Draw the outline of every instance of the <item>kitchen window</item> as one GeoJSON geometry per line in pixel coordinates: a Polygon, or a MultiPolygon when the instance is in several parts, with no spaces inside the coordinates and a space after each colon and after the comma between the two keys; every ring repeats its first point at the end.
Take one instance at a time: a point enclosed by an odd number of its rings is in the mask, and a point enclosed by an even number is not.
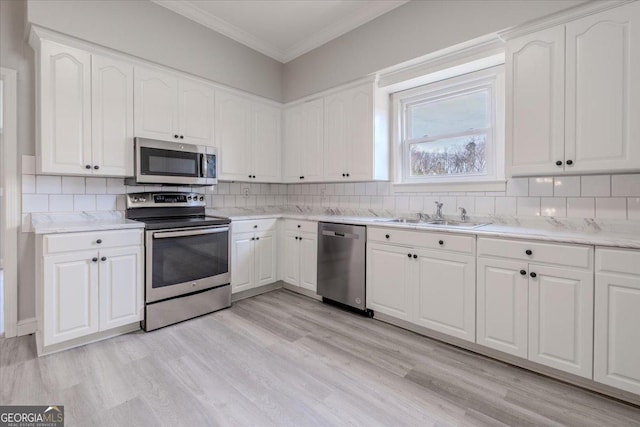
{"type": "Polygon", "coordinates": [[[442,190],[467,191],[504,190],[504,75],[503,66],[497,66],[400,92],[393,95],[396,118],[396,184],[406,184],[411,192],[421,184],[431,190],[442,190]]]}

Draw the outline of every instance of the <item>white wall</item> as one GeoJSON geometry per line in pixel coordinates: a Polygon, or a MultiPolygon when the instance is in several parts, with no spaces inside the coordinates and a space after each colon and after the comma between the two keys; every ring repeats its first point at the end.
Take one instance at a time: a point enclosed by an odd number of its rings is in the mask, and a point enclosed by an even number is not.
{"type": "Polygon", "coordinates": [[[491,33],[580,4],[583,0],[492,0],[420,1],[416,0],[406,4],[284,65],[283,83],[283,96],[286,101],[294,100],[365,76],[385,68],[491,33]]]}
{"type": "Polygon", "coordinates": [[[120,0],[94,0],[88,1],[66,0],[28,0],[28,18],[29,22],[132,55],[259,95],[279,101],[282,95],[281,85],[282,67],[281,63],[147,0],[126,1],[120,0]]]}

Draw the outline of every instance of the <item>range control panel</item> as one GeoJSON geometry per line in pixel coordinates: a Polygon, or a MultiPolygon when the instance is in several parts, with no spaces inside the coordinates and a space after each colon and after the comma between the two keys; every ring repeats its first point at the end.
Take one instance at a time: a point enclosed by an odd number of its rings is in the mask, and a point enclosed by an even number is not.
{"type": "Polygon", "coordinates": [[[146,192],[134,193],[127,194],[127,208],[156,207],[181,207],[202,206],[206,205],[204,194],[192,193],[160,192],[156,193],[146,192]]]}

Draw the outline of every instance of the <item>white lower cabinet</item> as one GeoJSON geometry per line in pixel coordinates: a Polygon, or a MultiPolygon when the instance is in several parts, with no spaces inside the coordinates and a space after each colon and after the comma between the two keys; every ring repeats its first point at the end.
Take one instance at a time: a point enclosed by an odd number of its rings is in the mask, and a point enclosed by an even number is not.
{"type": "Polygon", "coordinates": [[[596,248],[595,318],[594,351],[594,380],[598,382],[640,395],[640,251],[634,250],[603,248],[596,248]]]}
{"type": "Polygon", "coordinates": [[[498,350],[521,357],[527,358],[527,314],[528,282],[525,267],[525,263],[507,260],[489,259],[479,257],[477,263],[477,343],[498,350]],[[520,271],[525,271],[524,275],[520,275],[520,271]]]}
{"type": "Polygon", "coordinates": [[[367,308],[406,321],[411,321],[414,317],[413,303],[414,287],[412,281],[413,275],[411,270],[414,264],[410,254],[412,248],[376,243],[369,243],[367,250],[367,308]]]}
{"type": "Polygon", "coordinates": [[[129,325],[136,326],[143,316],[144,293],[143,282],[144,267],[143,260],[142,230],[114,231],[58,234],[50,236],[38,236],[37,285],[38,315],[39,326],[37,334],[38,353],[47,352],[47,347],[129,325]]]}
{"type": "Polygon", "coordinates": [[[274,220],[259,220],[257,221],[238,221],[232,223],[232,228],[231,271],[231,277],[232,293],[240,292],[277,281],[276,255],[277,251],[277,231],[274,220]]]}
{"type": "Polygon", "coordinates": [[[473,342],[476,334],[475,313],[476,290],[475,283],[475,256],[435,251],[417,250],[417,297],[418,309],[416,315],[416,323],[430,329],[473,342]]]}
{"type": "Polygon", "coordinates": [[[529,242],[479,238],[477,251],[482,255],[478,259],[477,286],[477,343],[507,353],[586,378],[592,378],[593,350],[593,250],[586,246],[531,243],[530,247],[536,249],[526,249],[529,242]],[[534,263],[535,259],[550,259],[550,255],[558,251],[574,255],[566,259],[589,267],[580,268],[562,264],[563,258],[556,258],[558,265],[534,263]],[[509,254],[513,259],[497,258],[497,254],[509,254]]]}
{"type": "Polygon", "coordinates": [[[129,324],[141,320],[142,316],[143,294],[143,274],[144,270],[143,249],[139,247],[127,247],[101,250],[99,254],[99,298],[100,330],[113,328],[129,324]]]}
{"type": "Polygon", "coordinates": [[[317,248],[318,244],[317,235],[317,223],[308,221],[285,220],[284,225],[282,254],[283,258],[283,280],[287,283],[313,292],[317,292],[317,248]]]}
{"type": "Polygon", "coordinates": [[[475,257],[472,250],[474,237],[470,236],[456,236],[433,233],[413,232],[390,230],[369,227],[368,231],[370,242],[367,251],[367,308],[403,320],[440,332],[469,341],[475,341],[475,257]],[[433,242],[439,249],[425,249],[432,246],[433,242]],[[400,243],[413,243],[404,245],[400,243]]]}
{"type": "Polygon", "coordinates": [[[82,251],[44,258],[44,267],[43,300],[44,304],[43,329],[44,344],[49,345],[62,342],[98,332],[99,328],[99,299],[98,264],[91,259],[97,258],[97,251],[82,251]]]}

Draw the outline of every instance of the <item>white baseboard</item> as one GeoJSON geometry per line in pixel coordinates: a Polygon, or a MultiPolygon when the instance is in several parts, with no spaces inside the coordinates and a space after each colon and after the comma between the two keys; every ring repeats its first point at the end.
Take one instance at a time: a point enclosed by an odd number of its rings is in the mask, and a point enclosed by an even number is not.
{"type": "Polygon", "coordinates": [[[37,320],[34,316],[34,318],[19,320],[16,328],[17,336],[21,336],[31,334],[36,332],[38,324],[37,320]]]}

